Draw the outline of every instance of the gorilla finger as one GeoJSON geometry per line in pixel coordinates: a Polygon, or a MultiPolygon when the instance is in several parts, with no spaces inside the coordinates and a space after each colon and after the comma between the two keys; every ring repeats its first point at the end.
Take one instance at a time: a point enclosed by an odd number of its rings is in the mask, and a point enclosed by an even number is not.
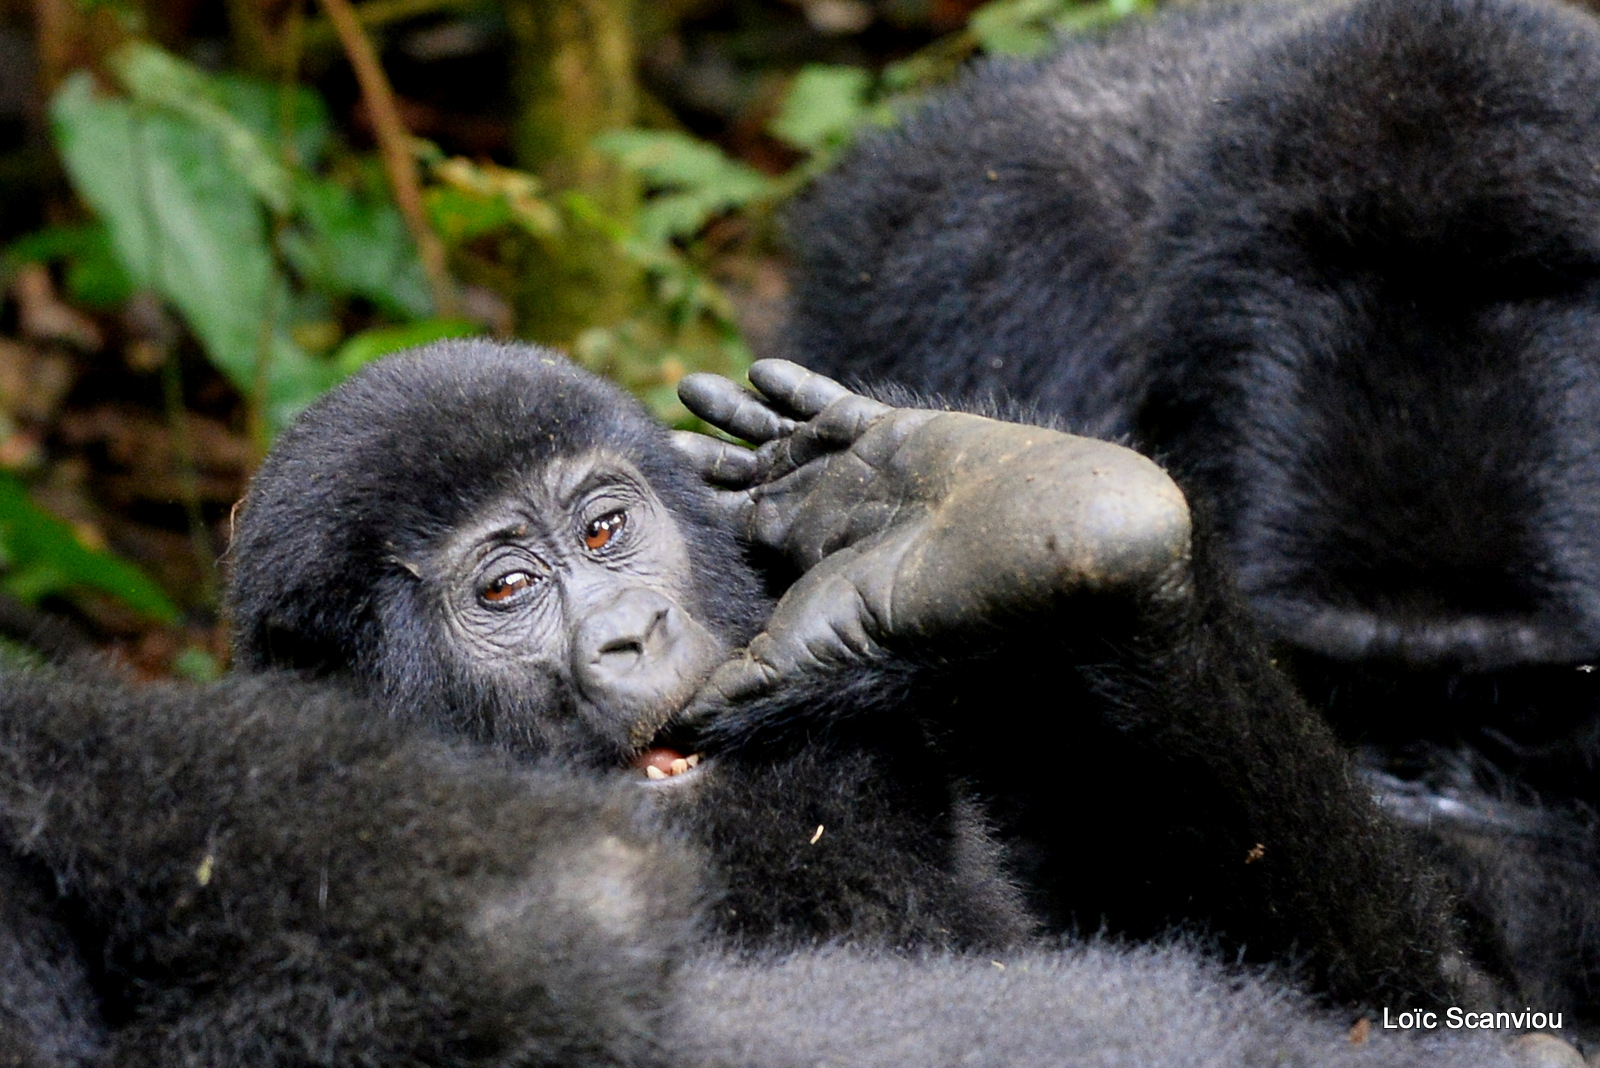
{"type": "Polygon", "coordinates": [[[851,394],[831,404],[810,423],[819,439],[838,445],[852,444],[863,435],[871,424],[894,410],[891,406],[863,395],[851,394]]]}
{"type": "Polygon", "coordinates": [[[761,481],[770,482],[806,470],[807,466],[822,457],[835,455],[850,444],[850,440],[837,440],[837,436],[831,428],[821,428],[813,421],[798,424],[793,433],[767,443],[762,448],[762,470],[761,481]]]}
{"type": "Polygon", "coordinates": [[[751,450],[701,434],[676,430],[671,435],[672,444],[689,462],[704,480],[716,485],[733,488],[745,488],[756,478],[759,462],[751,450]]]}
{"type": "Polygon", "coordinates": [[[855,555],[854,544],[882,530],[863,519],[863,515],[882,517],[886,513],[883,507],[857,506],[836,510],[798,509],[758,498],[745,517],[749,541],[782,552],[794,563],[803,569],[809,569],[836,555],[840,564],[855,555]]]}
{"type": "Polygon", "coordinates": [[[824,474],[817,464],[801,468],[752,486],[746,495],[748,502],[740,529],[751,542],[775,549],[784,549],[790,538],[790,525],[818,509],[809,496],[824,474]]]}
{"type": "Polygon", "coordinates": [[[747,491],[715,491],[711,496],[710,504],[714,521],[721,527],[732,531],[749,542],[748,529],[753,526],[752,513],[755,507],[755,503],[747,491]]]}
{"type": "Polygon", "coordinates": [[[804,424],[792,435],[780,443],[791,467],[798,468],[824,456],[834,454],[855,444],[873,423],[894,409],[873,399],[854,394],[846,394],[826,408],[819,416],[804,424]]]}
{"type": "Polygon", "coordinates": [[[754,658],[746,651],[719,666],[700,688],[681,714],[683,721],[691,723],[714,717],[719,712],[770,692],[777,687],[781,674],[776,667],[754,658]]]}
{"type": "Polygon", "coordinates": [[[749,372],[750,381],[764,394],[801,419],[812,417],[840,399],[854,395],[850,390],[831,379],[785,360],[765,359],[753,364],[749,372]]]}
{"type": "MultiPolygon", "coordinates": [[[[780,551],[787,549],[791,531],[796,519],[796,508],[785,505],[782,499],[764,498],[758,497],[744,516],[744,523],[740,528],[749,542],[765,548],[780,551]]],[[[801,565],[809,566],[809,561],[801,565]]]]}
{"type": "Polygon", "coordinates": [[[678,384],[678,396],[689,410],[707,422],[741,439],[759,444],[790,433],[796,424],[772,410],[761,398],[723,377],[703,372],[686,375],[678,384]]]}

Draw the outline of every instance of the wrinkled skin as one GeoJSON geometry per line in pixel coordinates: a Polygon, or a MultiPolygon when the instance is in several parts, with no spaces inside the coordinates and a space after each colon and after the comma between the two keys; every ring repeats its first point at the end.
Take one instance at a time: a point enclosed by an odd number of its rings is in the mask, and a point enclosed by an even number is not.
{"type": "Polygon", "coordinates": [[[450,644],[498,687],[555,701],[566,694],[583,726],[583,747],[622,761],[645,746],[729,652],[728,643],[696,619],[686,543],[669,510],[637,469],[622,456],[600,449],[558,461],[481,510],[448,537],[407,564],[426,589],[424,599],[441,605],[450,644]]]}
{"type": "Polygon", "coordinates": [[[690,434],[677,439],[708,480],[722,487],[720,507],[744,538],[784,556],[803,573],[741,656],[716,669],[700,702],[735,701],[853,661],[917,647],[993,648],[1012,627],[1044,624],[1076,594],[1129,592],[1178,600],[1187,594],[1189,523],[1184,497],[1160,469],[1136,453],[1107,443],[956,412],[891,408],[786,361],[761,361],[749,373],[762,398],[711,375],[689,376],[680,389],[686,404],[709,423],[761,446],[753,453],[690,434]]]}

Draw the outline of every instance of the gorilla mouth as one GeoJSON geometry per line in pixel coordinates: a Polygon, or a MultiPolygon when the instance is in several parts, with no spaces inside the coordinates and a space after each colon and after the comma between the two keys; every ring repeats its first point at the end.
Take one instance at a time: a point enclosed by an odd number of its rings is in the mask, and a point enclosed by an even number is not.
{"type": "Polygon", "coordinates": [[[687,776],[691,778],[702,763],[703,755],[697,738],[682,722],[669,722],[647,745],[634,754],[629,763],[630,770],[640,772],[647,781],[660,781],[687,776]]]}
{"type": "Polygon", "coordinates": [[[633,767],[642,771],[647,779],[660,780],[684,775],[698,767],[701,761],[701,753],[691,753],[685,756],[672,747],[651,747],[634,758],[633,767]]]}

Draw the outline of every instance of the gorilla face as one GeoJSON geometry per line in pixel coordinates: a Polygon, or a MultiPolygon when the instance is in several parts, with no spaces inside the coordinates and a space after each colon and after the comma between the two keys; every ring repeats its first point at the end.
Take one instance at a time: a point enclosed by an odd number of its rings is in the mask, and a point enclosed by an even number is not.
{"type": "Polygon", "coordinates": [[[641,750],[728,652],[728,644],[698,620],[687,544],[670,511],[634,464],[608,449],[555,460],[488,505],[412,564],[446,634],[445,644],[496,691],[525,694],[546,707],[566,704],[606,749],[629,752],[641,750]]]}
{"type": "Polygon", "coordinates": [[[614,767],[642,761],[644,749],[729,650],[745,643],[767,616],[769,600],[743,549],[714,513],[711,492],[674,449],[667,431],[625,393],[539,348],[460,340],[436,344],[374,364],[308,409],[282,437],[252,483],[233,538],[230,592],[236,661],[244,668],[286,667],[349,680],[397,718],[417,720],[530,756],[549,756],[572,765],[614,767]]]}

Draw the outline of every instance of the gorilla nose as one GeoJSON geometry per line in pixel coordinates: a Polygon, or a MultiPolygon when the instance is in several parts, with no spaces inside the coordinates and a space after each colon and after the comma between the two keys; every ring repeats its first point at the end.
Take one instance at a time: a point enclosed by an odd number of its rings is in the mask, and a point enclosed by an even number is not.
{"type": "Polygon", "coordinates": [[[674,689],[679,672],[674,651],[684,627],[681,609],[665,596],[645,588],[624,591],[608,603],[588,611],[578,625],[573,653],[575,674],[584,693],[603,707],[622,697],[627,704],[651,694],[674,689]]]}
{"type": "Polygon", "coordinates": [[[593,657],[594,662],[606,665],[611,670],[632,670],[656,647],[663,645],[671,606],[665,603],[659,604],[639,603],[643,598],[634,598],[623,610],[610,616],[605,622],[612,625],[597,635],[599,643],[593,657]],[[614,628],[618,632],[608,637],[606,632],[614,628]]]}
{"type": "Polygon", "coordinates": [[[662,595],[648,589],[633,589],[622,592],[607,604],[589,611],[579,626],[577,656],[581,666],[586,665],[608,671],[628,671],[634,669],[669,642],[674,622],[675,605],[662,595]]]}

